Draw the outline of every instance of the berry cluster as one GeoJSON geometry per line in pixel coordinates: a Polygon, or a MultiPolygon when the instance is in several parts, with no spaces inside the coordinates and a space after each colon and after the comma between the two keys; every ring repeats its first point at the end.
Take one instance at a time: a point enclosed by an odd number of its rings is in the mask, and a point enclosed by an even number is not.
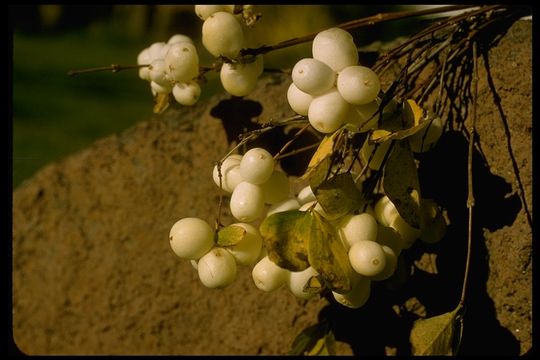
{"type": "Polygon", "coordinates": [[[137,58],[137,65],[143,65],[148,64],[149,66],[139,68],[139,77],[150,82],[151,89],[154,96],[158,94],[168,94],[172,93],[176,101],[183,105],[193,105],[198,101],[201,91],[200,86],[196,80],[199,75],[199,57],[195,46],[192,41],[188,36],[180,34],[176,34],[169,39],[167,43],[163,42],[156,42],[151,45],[140,52],[137,58]]]}
{"type": "MultiPolygon", "coordinates": [[[[253,13],[253,5],[195,5],[195,14],[204,21],[202,28],[202,44],[213,56],[222,60],[220,71],[220,79],[224,88],[229,94],[240,97],[245,96],[252,92],[256,85],[258,78],[264,71],[263,55],[251,56],[241,56],[240,51],[245,45],[244,32],[242,22],[249,26],[253,25],[259,16],[253,13]]],[[[171,94],[179,104],[188,106],[193,105],[198,101],[201,93],[201,88],[198,80],[202,78],[199,65],[199,57],[192,39],[185,35],[176,34],[166,42],[155,42],[140,52],[137,58],[137,64],[141,66],[139,70],[139,77],[149,82],[153,96],[160,94],[167,95],[171,94]]]]}
{"type": "Polygon", "coordinates": [[[242,19],[251,26],[256,18],[253,14],[251,5],[195,5],[195,11],[198,17],[204,20],[202,28],[202,42],[205,48],[216,58],[221,58],[225,60],[220,71],[220,79],[224,88],[229,94],[240,97],[245,96],[252,92],[256,85],[258,77],[263,73],[263,55],[241,57],[240,52],[245,46],[244,30],[242,26],[242,19]]]}
{"type": "Polygon", "coordinates": [[[292,83],[289,88],[287,95],[290,106],[298,114],[307,116],[311,125],[318,131],[324,133],[332,133],[346,123],[351,123],[358,126],[361,133],[376,127],[377,119],[374,115],[379,107],[378,96],[380,89],[379,77],[368,67],[358,65],[358,52],[352,36],[345,30],[338,28],[331,28],[317,34],[313,41],[312,50],[313,58],[304,58],[297,62],[292,71],[292,83]]]}
{"type": "MultiPolygon", "coordinates": [[[[193,217],[184,218],[176,222],[170,230],[170,245],[177,256],[191,261],[203,285],[210,288],[224,288],[236,279],[238,266],[252,266],[252,278],[256,287],[264,291],[273,291],[285,285],[297,298],[310,299],[327,287],[323,278],[312,265],[301,271],[293,271],[281,267],[269,257],[265,244],[264,231],[256,225],[275,214],[292,211],[317,213],[331,229],[341,247],[345,249],[352,274],[350,292],[331,292],[335,300],[348,307],[359,308],[365,304],[370,295],[372,281],[386,280],[395,272],[402,250],[410,248],[417,239],[430,243],[438,241],[444,236],[446,224],[438,205],[427,198],[420,201],[421,221],[420,228],[412,227],[399,213],[395,205],[385,195],[362,209],[345,210],[346,214],[330,214],[324,210],[309,184],[297,194],[292,193],[289,178],[280,170],[272,154],[262,148],[252,148],[243,155],[233,153],[214,166],[212,176],[216,185],[230,196],[230,212],[237,222],[215,231],[205,220],[193,217]]],[[[312,57],[300,60],[292,70],[292,83],[286,93],[290,106],[298,114],[306,116],[314,129],[323,133],[332,133],[346,124],[353,124],[358,133],[376,130],[379,117],[414,116],[419,110],[414,102],[409,104],[409,113],[398,111],[396,102],[390,101],[381,111],[380,83],[377,75],[369,68],[358,65],[358,53],[352,37],[348,32],[339,28],[331,28],[320,33],[313,39],[312,57]]],[[[226,90],[233,95],[244,96],[252,90],[262,70],[262,55],[248,59],[240,56],[244,38],[240,19],[245,17],[243,11],[247,6],[219,5],[197,5],[194,10],[203,21],[203,44],[210,53],[225,60],[221,69],[221,81],[226,90]]],[[[145,49],[150,54],[166,55],[163,61],[159,57],[140,60],[152,62],[147,74],[142,68],[141,73],[155,84],[164,87],[165,80],[176,82],[174,86],[197,74],[189,65],[194,62],[182,61],[173,48],[190,53],[188,40],[171,41],[159,50],[145,49]],[[158,66],[162,66],[163,73],[159,73],[158,66]]],[[[443,127],[440,118],[435,118],[407,139],[413,152],[423,152],[432,147],[441,135],[443,127]]],[[[379,170],[389,149],[391,140],[375,145],[366,140],[360,151],[360,159],[372,169],[379,170]]]]}

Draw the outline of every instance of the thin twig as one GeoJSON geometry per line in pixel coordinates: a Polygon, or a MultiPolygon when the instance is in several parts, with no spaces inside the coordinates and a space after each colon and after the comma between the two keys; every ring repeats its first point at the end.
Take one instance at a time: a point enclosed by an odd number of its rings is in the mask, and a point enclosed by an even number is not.
{"type": "Polygon", "coordinates": [[[77,70],[69,70],[67,74],[69,76],[75,76],[80,74],[97,72],[106,71],[110,71],[114,73],[124,70],[131,70],[149,66],[148,64],[136,65],[126,65],[112,64],[108,66],[97,67],[77,70]]]}
{"type": "Polygon", "coordinates": [[[463,283],[462,291],[459,305],[464,306],[468,281],[468,277],[469,273],[472,247],[472,234],[473,212],[473,208],[475,203],[473,187],[473,168],[472,164],[473,154],[473,145],[476,132],[477,101],[478,89],[477,57],[477,43],[473,42],[472,50],[473,54],[473,76],[474,80],[473,101],[473,110],[470,133],[468,153],[468,189],[467,206],[469,214],[468,219],[468,229],[467,252],[463,283]]]}
{"type": "Polygon", "coordinates": [[[275,158],[275,160],[281,160],[281,159],[296,155],[297,154],[311,149],[319,146],[320,144],[320,142],[319,142],[297,149],[293,150],[285,154],[280,155],[280,156],[275,158]]]}
{"type": "Polygon", "coordinates": [[[299,130],[296,133],[293,137],[293,138],[288,141],[279,151],[279,152],[273,157],[275,161],[294,141],[298,139],[298,138],[305,130],[309,128],[310,124],[309,122],[308,124],[307,124],[299,130]]]}
{"type": "MultiPolygon", "coordinates": [[[[433,14],[475,7],[479,5],[451,5],[443,7],[412,11],[408,11],[385,13],[380,13],[372,16],[343,23],[335,26],[346,30],[356,29],[367,26],[372,26],[378,23],[408,18],[413,17],[433,14]]],[[[241,56],[264,54],[276,50],[312,41],[319,32],[315,32],[304,36],[290,39],[280,42],[274,45],[267,45],[256,48],[246,48],[241,51],[241,56]]]]}

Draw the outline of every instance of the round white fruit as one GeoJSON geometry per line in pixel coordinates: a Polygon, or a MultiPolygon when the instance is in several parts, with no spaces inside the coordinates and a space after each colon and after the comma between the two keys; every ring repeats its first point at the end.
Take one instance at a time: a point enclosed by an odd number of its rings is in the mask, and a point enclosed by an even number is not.
{"type": "Polygon", "coordinates": [[[385,268],[378,274],[374,276],[370,277],[371,280],[378,281],[386,280],[393,275],[397,267],[398,257],[397,255],[391,247],[382,244],[382,248],[385,254],[386,261],[385,262],[385,268]]]}
{"type": "Polygon", "coordinates": [[[171,45],[175,43],[184,42],[186,42],[193,43],[192,39],[188,36],[183,34],[176,34],[172,36],[171,36],[169,40],[168,39],[167,44],[171,45]]]}
{"type": "Polygon", "coordinates": [[[312,53],[314,58],[325,63],[337,73],[349,66],[357,65],[359,56],[358,55],[358,51],[351,34],[345,30],[334,27],[318,33],[314,39],[312,45],[312,53]]]}
{"type": "Polygon", "coordinates": [[[189,217],[178,220],[172,227],[169,235],[170,245],[175,254],[181,258],[192,260],[197,260],[210,250],[214,244],[214,232],[208,223],[202,219],[194,217],[189,217]]]}
{"type": "Polygon", "coordinates": [[[167,83],[159,84],[153,81],[151,81],[150,84],[151,89],[153,93],[158,94],[170,94],[172,90],[172,85],[169,83],[167,83]]]}
{"type": "Polygon", "coordinates": [[[255,89],[259,74],[259,66],[256,61],[253,63],[245,63],[247,64],[237,63],[233,64],[229,63],[224,63],[221,68],[220,73],[220,79],[223,87],[231,95],[240,97],[248,95],[255,89]]]}
{"type": "Polygon", "coordinates": [[[165,42],[155,42],[150,45],[148,49],[149,51],[150,63],[158,59],[163,59],[162,55],[163,49],[166,44],[165,42]]]}
{"type": "Polygon", "coordinates": [[[254,264],[257,260],[261,251],[262,243],[262,238],[258,230],[252,225],[245,223],[236,223],[232,226],[238,226],[243,228],[246,232],[246,233],[241,241],[234,245],[226,247],[226,250],[232,254],[236,261],[240,265],[250,265],[254,264]]]}
{"type": "Polygon", "coordinates": [[[198,100],[201,93],[201,89],[199,84],[195,81],[191,81],[187,83],[179,83],[175,84],[172,90],[172,93],[175,99],[179,104],[187,106],[191,106],[195,104],[198,100]]]}
{"type": "Polygon", "coordinates": [[[381,245],[373,241],[360,241],[353,244],[349,250],[349,260],[353,269],[359,274],[365,276],[375,276],[381,273],[384,269],[386,265],[386,255],[381,245]]]}
{"type": "Polygon", "coordinates": [[[324,133],[332,133],[342,126],[349,114],[350,109],[350,105],[344,100],[335,87],[323,94],[313,98],[308,110],[308,118],[311,125],[318,131],[324,133]]]}
{"type": "Polygon", "coordinates": [[[292,294],[301,299],[309,299],[315,296],[318,293],[315,291],[304,291],[306,286],[311,278],[318,275],[316,270],[310,266],[306,269],[302,271],[295,272],[291,271],[287,279],[287,285],[292,294]]]}
{"type": "Polygon", "coordinates": [[[311,58],[304,58],[296,63],[292,70],[292,80],[296,87],[302,91],[313,96],[319,95],[327,91],[334,86],[336,79],[336,73],[326,64],[318,60],[311,58]]]}
{"type": "Polygon", "coordinates": [[[285,284],[288,277],[289,271],[285,269],[280,267],[273,262],[266,255],[255,265],[252,271],[252,277],[255,284],[258,289],[268,292],[273,291],[279,288],[285,284]]]}
{"type": "Polygon", "coordinates": [[[337,89],[345,100],[351,104],[360,105],[364,105],[374,101],[376,98],[380,90],[380,82],[376,73],[368,67],[362,66],[350,66],[343,69],[339,74],[337,80],[337,89]]]}
{"type": "Polygon", "coordinates": [[[236,186],[232,193],[230,201],[230,209],[233,216],[238,220],[242,222],[251,222],[256,220],[261,217],[264,209],[264,195],[261,186],[244,181],[236,186]]]}
{"type": "Polygon", "coordinates": [[[354,244],[359,241],[376,241],[378,227],[376,219],[368,213],[363,213],[355,215],[351,214],[346,215],[341,219],[337,228],[339,237],[347,250],[354,244]]]}
{"type": "MultiPolygon", "coordinates": [[[[231,193],[238,184],[243,181],[243,180],[240,174],[240,170],[239,165],[243,155],[233,154],[229,156],[222,162],[220,170],[221,172],[221,188],[227,192],[231,193]]],[[[220,183],[218,167],[216,164],[213,169],[213,179],[216,185],[219,187],[220,183]]]]}
{"type": "Polygon", "coordinates": [[[167,68],[163,59],[153,60],[149,67],[150,73],[150,80],[162,86],[166,87],[170,87],[170,81],[166,75],[167,68]]]}
{"type": "Polygon", "coordinates": [[[385,195],[378,200],[375,204],[374,208],[374,212],[376,220],[381,224],[385,226],[389,226],[390,222],[399,214],[395,206],[387,196],[385,195]]]}
{"type": "Polygon", "coordinates": [[[295,111],[297,114],[306,116],[308,115],[309,107],[313,99],[313,96],[298,89],[294,83],[291,83],[289,87],[287,92],[287,96],[288,102],[293,111],[295,111]]]}
{"type": "Polygon", "coordinates": [[[226,250],[220,247],[213,247],[207,254],[200,258],[197,265],[199,277],[204,286],[211,288],[223,288],[231,284],[236,279],[237,273],[237,265],[233,256],[226,250]]]}
{"type": "Polygon", "coordinates": [[[244,44],[244,37],[243,30],[240,23],[234,15],[228,12],[219,11],[212,14],[204,21],[202,29],[202,42],[205,48],[215,57],[223,56],[234,60],[238,55],[244,44]]]}
{"type": "Polygon", "coordinates": [[[240,163],[240,172],[244,180],[253,184],[262,184],[269,180],[274,170],[274,160],[271,154],[266,150],[262,148],[252,148],[245,153],[240,163]]]}
{"type": "Polygon", "coordinates": [[[165,63],[168,70],[169,78],[177,82],[188,82],[199,76],[199,57],[196,48],[193,43],[187,42],[179,42],[171,45],[165,57],[165,63]]]}

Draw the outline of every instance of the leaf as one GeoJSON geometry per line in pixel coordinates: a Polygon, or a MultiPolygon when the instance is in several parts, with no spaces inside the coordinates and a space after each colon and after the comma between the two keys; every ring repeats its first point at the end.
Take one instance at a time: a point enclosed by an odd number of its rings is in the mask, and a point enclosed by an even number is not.
{"type": "Polygon", "coordinates": [[[317,185],[310,181],[310,185],[317,200],[327,214],[334,218],[342,216],[352,211],[360,208],[365,202],[365,200],[361,192],[357,187],[350,173],[341,173],[330,178],[317,185]]]}
{"type": "Polygon", "coordinates": [[[402,140],[415,134],[430,124],[431,120],[428,116],[426,111],[417,105],[415,101],[408,99],[403,105],[403,110],[401,114],[402,122],[401,120],[402,125],[407,127],[399,130],[391,131],[384,129],[378,129],[373,131],[370,135],[370,141],[377,143],[385,142],[391,140],[402,140]]]}
{"type": "Polygon", "coordinates": [[[160,114],[162,113],[168,108],[169,104],[169,94],[164,94],[158,93],[154,98],[154,103],[153,112],[156,114],[160,114]]]}
{"type": "Polygon", "coordinates": [[[323,322],[310,326],[301,331],[294,339],[290,349],[288,355],[335,355],[335,337],[328,325],[328,323],[323,321],[323,322]]]}
{"type": "Polygon", "coordinates": [[[308,254],[309,264],[319,273],[326,284],[334,291],[341,293],[349,292],[352,288],[352,281],[353,271],[350,264],[347,252],[337,235],[335,227],[314,210],[308,238],[308,254]]]}
{"type": "Polygon", "coordinates": [[[239,243],[245,236],[247,232],[243,227],[236,225],[230,225],[218,231],[217,245],[225,247],[235,245],[239,243]]]}
{"type": "Polygon", "coordinates": [[[309,163],[306,171],[302,177],[305,180],[312,177],[312,172],[318,169],[318,173],[324,173],[325,178],[328,171],[324,172],[321,168],[327,166],[323,164],[328,164],[327,171],[330,167],[331,161],[331,155],[333,154],[335,142],[337,138],[342,132],[340,129],[330,135],[326,135],[321,142],[318,147],[311,159],[309,163]]]}
{"type": "Polygon", "coordinates": [[[421,229],[420,189],[417,170],[413,155],[407,142],[397,141],[394,148],[387,161],[384,170],[383,184],[384,192],[395,206],[398,212],[405,221],[414,228],[421,229]]]}
{"type": "Polygon", "coordinates": [[[461,320],[460,311],[463,307],[459,306],[450,312],[429,318],[416,320],[413,325],[410,335],[410,340],[412,347],[412,355],[455,355],[461,334],[461,320]]]}
{"type": "Polygon", "coordinates": [[[302,271],[309,267],[307,247],[307,242],[311,221],[311,213],[294,210],[272,214],[260,224],[260,232],[264,242],[269,258],[280,267],[293,271],[302,271]]]}

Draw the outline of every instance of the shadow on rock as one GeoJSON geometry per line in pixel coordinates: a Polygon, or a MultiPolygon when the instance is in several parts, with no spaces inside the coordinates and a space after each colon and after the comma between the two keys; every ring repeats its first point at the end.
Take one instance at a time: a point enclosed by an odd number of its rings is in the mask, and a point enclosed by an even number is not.
{"type": "MultiPolygon", "coordinates": [[[[410,249],[403,252],[401,257],[406,269],[414,269],[406,281],[393,291],[387,290],[397,275],[385,282],[373,282],[371,298],[365,306],[356,310],[351,310],[333,302],[321,311],[320,317],[330,319],[337,340],[349,343],[355,355],[385,355],[385,347],[393,348],[398,355],[410,355],[409,335],[413,321],[419,317],[412,312],[392,310],[392,305],[401,305],[414,296],[424,307],[428,318],[454,310],[460,300],[467,250],[468,225],[467,192],[467,165],[468,143],[461,133],[450,132],[445,134],[435,148],[420,156],[419,178],[423,197],[433,199],[447,211],[450,224],[444,238],[438,244],[427,244],[417,241],[410,249]],[[421,270],[413,264],[425,253],[436,254],[437,274],[432,274],[421,270]]],[[[519,343],[509,330],[502,327],[496,317],[494,303],[487,293],[486,285],[489,273],[488,255],[483,230],[493,231],[512,224],[521,208],[521,203],[518,194],[511,194],[512,188],[504,179],[491,173],[479,153],[475,150],[473,158],[473,184],[475,203],[473,214],[472,245],[470,271],[460,355],[519,355],[519,343]]]]}
{"type": "MultiPolygon", "coordinates": [[[[255,119],[264,111],[260,103],[252,100],[236,97],[232,97],[221,101],[210,112],[211,116],[221,120],[226,133],[229,144],[236,143],[240,134],[260,129],[262,124],[255,119]]],[[[252,141],[247,144],[247,148],[260,147],[264,148],[273,154],[277,154],[285,144],[294,137],[296,130],[294,129],[290,130],[283,126],[279,126],[265,132],[252,141]]],[[[304,173],[315,149],[310,149],[294,155],[283,158],[280,162],[281,167],[288,175],[295,176],[299,176],[304,173]]],[[[306,147],[320,141],[313,133],[307,132],[303,132],[286,150],[287,153],[306,147]]]]}

